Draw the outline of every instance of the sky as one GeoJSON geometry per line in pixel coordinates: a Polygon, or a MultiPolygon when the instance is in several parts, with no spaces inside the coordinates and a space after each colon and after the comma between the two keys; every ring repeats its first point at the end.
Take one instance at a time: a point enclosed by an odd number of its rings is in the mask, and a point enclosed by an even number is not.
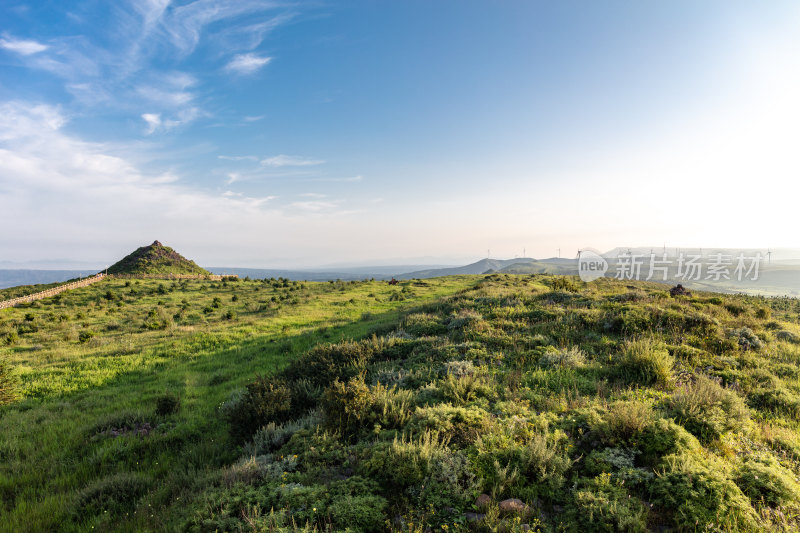
{"type": "Polygon", "coordinates": [[[0,4],[0,262],[63,259],[107,264],[157,239],[205,266],[276,267],[409,263],[455,264],[482,258],[573,256],[578,248],[608,249],[627,246],[800,248],[797,227],[800,157],[800,8],[796,2],[677,1],[663,2],[520,1],[278,2],[261,0],[7,1],[0,4]]]}

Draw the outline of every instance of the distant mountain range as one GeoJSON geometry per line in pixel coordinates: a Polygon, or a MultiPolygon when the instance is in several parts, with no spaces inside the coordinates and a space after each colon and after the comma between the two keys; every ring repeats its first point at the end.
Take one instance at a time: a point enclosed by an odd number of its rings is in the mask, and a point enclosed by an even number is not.
{"type": "MultiPolygon", "coordinates": [[[[331,269],[271,269],[224,267],[210,267],[206,270],[215,274],[254,278],[284,278],[309,281],[350,280],[373,278],[383,280],[394,278],[401,280],[428,278],[455,275],[476,275],[494,273],[518,274],[522,275],[543,274],[577,275],[577,261],[573,258],[551,258],[540,259],[528,258],[498,259],[486,258],[463,266],[423,265],[394,265],[342,267],[331,269]]],[[[752,256],[760,252],[764,258],[758,281],[713,280],[681,281],[688,288],[726,292],[745,292],[769,295],[785,295],[800,296],[800,250],[776,249],[766,258],[767,250],[697,248],[693,249],[657,248],[616,248],[602,254],[613,266],[606,276],[614,276],[613,263],[628,253],[649,259],[651,251],[659,258],[665,251],[673,260],[681,253],[687,255],[702,253],[707,259],[718,253],[752,256]]],[[[201,272],[206,271],[157,242],[140,249],[110,268],[109,272],[119,265],[136,270],[147,268],[201,272]]],[[[94,274],[99,270],[0,269],[0,288],[22,285],[58,282],[94,274]]],[[[669,270],[670,283],[675,282],[676,262],[669,270]]]]}

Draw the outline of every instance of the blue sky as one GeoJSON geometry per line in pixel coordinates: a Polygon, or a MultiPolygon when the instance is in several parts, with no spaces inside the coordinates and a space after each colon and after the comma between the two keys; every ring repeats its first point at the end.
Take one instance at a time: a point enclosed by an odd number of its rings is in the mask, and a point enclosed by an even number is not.
{"type": "Polygon", "coordinates": [[[800,9],[794,2],[467,2],[461,1],[349,2],[151,1],[3,2],[0,18],[0,260],[64,258],[104,262],[158,238],[206,265],[259,266],[313,266],[338,263],[457,262],[485,256],[554,256],[557,249],[650,245],[692,246],[795,247],[800,103],[800,9]]]}

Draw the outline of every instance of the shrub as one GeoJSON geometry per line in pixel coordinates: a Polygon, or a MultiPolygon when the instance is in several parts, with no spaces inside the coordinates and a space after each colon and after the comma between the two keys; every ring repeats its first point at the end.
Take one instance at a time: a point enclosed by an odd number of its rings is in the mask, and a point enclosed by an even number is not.
{"type": "Polygon", "coordinates": [[[638,448],[642,451],[642,460],[648,464],[654,465],[659,462],[661,458],[668,455],[679,454],[698,450],[700,445],[696,437],[691,434],[684,428],[671,419],[658,418],[642,430],[638,448]]]}
{"type": "Polygon", "coordinates": [[[388,490],[390,494],[402,494],[416,507],[425,509],[432,505],[437,510],[446,508],[463,509],[474,496],[476,486],[469,462],[462,453],[450,451],[440,439],[438,433],[426,431],[417,438],[407,437],[396,437],[391,444],[385,443],[375,446],[365,466],[388,490]]]}
{"type": "Polygon", "coordinates": [[[575,368],[585,365],[586,358],[582,351],[577,347],[564,348],[558,349],[548,346],[544,354],[539,359],[538,364],[545,368],[575,368]]]}
{"type": "Polygon", "coordinates": [[[337,380],[328,387],[323,394],[322,403],[326,426],[334,431],[338,431],[347,436],[351,436],[360,431],[372,418],[372,410],[373,398],[367,385],[360,378],[352,378],[346,384],[337,380]]]}
{"type": "Polygon", "coordinates": [[[740,430],[749,418],[748,410],[741,398],[733,391],[722,387],[719,383],[704,376],[697,376],[695,382],[684,387],[673,395],[670,401],[671,415],[688,430],[702,441],[707,442],[719,437],[723,432],[731,430],[740,430]]]}
{"type": "Polygon", "coordinates": [[[4,338],[4,343],[7,345],[12,345],[19,341],[19,335],[17,331],[12,331],[8,333],[7,333],[4,338]]]}
{"type": "Polygon", "coordinates": [[[753,331],[746,327],[743,327],[739,329],[735,329],[730,332],[730,337],[744,350],[758,350],[763,347],[763,343],[753,331]]]}
{"type": "Polygon", "coordinates": [[[746,313],[748,308],[744,305],[736,302],[731,302],[724,304],[724,308],[732,315],[737,317],[741,315],[746,313]]]}
{"type": "Polygon", "coordinates": [[[149,486],[149,479],[139,474],[124,472],[103,478],[91,484],[79,493],[75,505],[75,514],[79,517],[90,516],[107,512],[114,514],[133,511],[137,501],[147,490],[149,486]]]}
{"type": "Polygon", "coordinates": [[[706,464],[689,455],[671,455],[664,459],[662,468],[656,473],[657,477],[651,486],[652,501],[666,511],[671,513],[672,522],[682,531],[694,531],[706,529],[727,531],[756,530],[754,512],[746,497],[732,481],[726,478],[720,469],[706,464]]]}
{"type": "Polygon", "coordinates": [[[461,309],[458,313],[454,315],[448,320],[447,327],[448,330],[453,331],[462,330],[484,321],[482,315],[475,311],[470,309],[461,309]]]}
{"type": "Polygon", "coordinates": [[[282,424],[278,424],[271,422],[259,429],[255,434],[251,442],[244,446],[244,451],[246,455],[255,456],[259,456],[279,450],[298,430],[310,428],[319,423],[321,417],[319,412],[313,412],[302,418],[282,424]]]}
{"type": "Polygon", "coordinates": [[[651,469],[635,467],[635,458],[640,452],[635,449],[614,447],[601,450],[593,450],[586,459],[585,465],[590,474],[596,475],[604,473],[611,474],[628,486],[641,489],[655,477],[651,469]]]}
{"type": "Polygon", "coordinates": [[[407,316],[405,320],[404,330],[413,335],[420,336],[432,335],[433,336],[442,334],[446,332],[447,328],[440,318],[435,315],[424,313],[415,313],[407,316]]]}
{"type": "Polygon", "coordinates": [[[572,277],[564,276],[556,276],[551,279],[550,284],[553,290],[556,291],[578,292],[580,290],[581,284],[572,277]]]}
{"type": "Polygon", "coordinates": [[[776,414],[796,418],[800,417],[800,395],[781,386],[779,382],[773,385],[758,389],[748,394],[748,403],[751,407],[776,414]]]}
{"type": "Polygon", "coordinates": [[[376,339],[371,339],[358,342],[352,341],[347,341],[334,344],[322,344],[316,346],[300,357],[293,360],[283,373],[290,381],[304,379],[313,385],[326,386],[336,380],[345,381],[357,375],[364,370],[377,350],[382,347],[381,342],[376,339]]]}
{"type": "Polygon", "coordinates": [[[488,428],[489,422],[489,413],[477,407],[455,407],[450,404],[438,404],[438,405],[421,408],[417,408],[413,416],[413,422],[408,427],[419,434],[429,431],[439,431],[449,436],[454,444],[460,446],[466,446],[470,444],[488,428]]]}
{"type": "Polygon", "coordinates": [[[84,330],[79,333],[78,339],[80,343],[85,343],[92,339],[96,334],[92,331],[90,330],[84,330]]]}
{"type": "Polygon", "coordinates": [[[180,407],[180,399],[175,395],[170,393],[166,393],[156,398],[156,406],[155,413],[160,416],[165,416],[176,413],[180,407]]]}
{"type": "Polygon", "coordinates": [[[328,514],[334,527],[340,531],[351,531],[355,533],[379,531],[383,529],[385,518],[384,512],[388,504],[387,500],[380,496],[372,494],[365,495],[348,495],[332,500],[328,507],[328,514]]]}
{"type": "Polygon", "coordinates": [[[779,340],[785,341],[796,344],[800,343],[800,335],[790,331],[783,330],[776,333],[776,338],[779,340]]]}
{"type": "Polygon", "coordinates": [[[667,349],[666,345],[648,338],[642,338],[626,342],[617,359],[615,371],[620,378],[628,382],[643,385],[649,385],[656,384],[665,385],[671,382],[674,360],[667,349]]]}
{"type": "Polygon", "coordinates": [[[638,438],[643,431],[652,423],[654,415],[650,406],[644,403],[636,401],[618,401],[613,404],[604,418],[603,422],[599,429],[605,441],[612,444],[629,443],[638,438]]]}
{"type": "Polygon", "coordinates": [[[592,532],[623,532],[636,533],[648,531],[647,524],[647,512],[643,503],[638,498],[632,497],[622,486],[611,482],[611,474],[601,474],[582,485],[574,494],[574,498],[567,511],[567,515],[573,524],[580,524],[580,531],[592,532]]]}
{"type": "Polygon", "coordinates": [[[0,357],[0,406],[14,401],[16,398],[16,392],[18,380],[9,363],[0,357]]]}
{"type": "Polygon", "coordinates": [[[779,464],[775,458],[768,455],[745,457],[735,472],[734,480],[744,494],[748,496],[752,502],[766,504],[770,506],[780,506],[788,503],[800,501],[800,486],[795,480],[794,475],[779,464]]]}
{"type": "Polygon", "coordinates": [[[565,476],[572,464],[566,452],[566,446],[569,441],[563,432],[555,433],[535,433],[522,449],[520,472],[526,479],[535,483],[539,493],[552,497],[565,481],[565,476]]]}
{"type": "Polygon", "coordinates": [[[291,394],[285,383],[276,378],[258,377],[255,381],[247,385],[246,390],[242,392],[236,391],[230,400],[221,406],[221,410],[230,425],[231,434],[237,442],[241,442],[247,440],[261,427],[271,422],[282,422],[287,420],[291,410],[291,394]]]}
{"type": "Polygon", "coordinates": [[[457,405],[462,405],[470,402],[480,397],[493,397],[494,391],[483,375],[476,374],[467,374],[457,377],[451,374],[446,375],[445,378],[438,382],[438,388],[445,399],[457,405]]]}

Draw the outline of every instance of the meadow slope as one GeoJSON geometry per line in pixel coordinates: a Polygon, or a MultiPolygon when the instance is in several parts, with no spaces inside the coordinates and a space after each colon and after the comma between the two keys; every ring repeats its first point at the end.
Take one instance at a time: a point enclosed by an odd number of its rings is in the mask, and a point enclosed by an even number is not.
{"type": "Polygon", "coordinates": [[[587,285],[566,276],[496,274],[404,282],[396,288],[380,282],[294,283],[282,280],[224,282],[109,281],[0,315],[1,355],[19,377],[18,399],[0,409],[0,530],[335,531],[795,531],[800,523],[800,301],[704,293],[672,298],[663,285],[602,279],[587,285]]]}

